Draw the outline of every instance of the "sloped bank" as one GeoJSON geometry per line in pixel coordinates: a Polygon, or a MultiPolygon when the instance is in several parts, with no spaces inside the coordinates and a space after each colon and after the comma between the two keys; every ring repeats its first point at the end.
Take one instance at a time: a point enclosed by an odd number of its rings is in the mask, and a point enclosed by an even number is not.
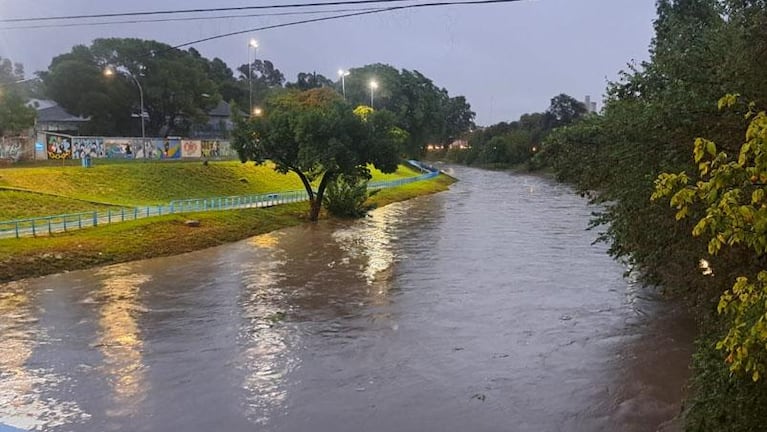
{"type": "MultiPolygon", "coordinates": [[[[46,237],[0,240],[0,282],[4,282],[74,270],[141,259],[179,254],[239,240],[271,231],[308,222],[306,215],[307,203],[296,203],[272,207],[172,215],[134,221],[46,237]],[[200,222],[200,227],[188,227],[184,222],[190,218],[200,222]]],[[[441,175],[434,179],[418,182],[380,191],[369,200],[378,206],[384,205],[446,190],[456,180],[446,175],[441,175]]]]}

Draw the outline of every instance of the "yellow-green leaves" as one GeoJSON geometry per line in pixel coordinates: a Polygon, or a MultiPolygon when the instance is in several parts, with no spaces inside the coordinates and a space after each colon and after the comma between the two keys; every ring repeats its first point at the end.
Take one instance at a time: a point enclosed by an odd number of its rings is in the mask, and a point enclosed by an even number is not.
{"type": "MultiPolygon", "coordinates": [[[[718,152],[715,142],[701,138],[695,140],[693,154],[698,170],[694,185],[690,185],[690,178],[684,173],[675,174],[663,173],[656,180],[652,199],[668,198],[671,206],[676,209],[676,220],[691,216],[699,217],[692,231],[693,236],[708,236],[708,254],[717,255],[723,248],[738,245],[752,251],[755,257],[767,255],[767,206],[765,202],[767,174],[767,115],[763,112],[751,115],[744,143],[739,150],[737,161],[732,160],[725,152],[718,152]]],[[[731,371],[745,374],[757,382],[767,371],[767,271],[762,270],[753,281],[743,276],[737,278],[731,289],[721,295],[717,309],[728,321],[729,329],[726,337],[717,344],[717,348],[724,351],[731,371]]],[[[737,102],[737,95],[727,95],[719,101],[719,108],[730,107],[737,102]]]]}

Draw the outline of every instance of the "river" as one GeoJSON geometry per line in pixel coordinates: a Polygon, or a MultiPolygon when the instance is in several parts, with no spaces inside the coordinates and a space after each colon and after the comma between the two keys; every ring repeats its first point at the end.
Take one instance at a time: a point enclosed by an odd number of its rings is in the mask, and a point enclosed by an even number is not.
{"type": "Polygon", "coordinates": [[[586,229],[592,208],[568,187],[541,177],[454,167],[449,170],[461,180],[450,191],[384,207],[359,222],[328,221],[283,230],[207,250],[0,285],[0,424],[24,430],[69,431],[590,431],[655,431],[680,412],[695,326],[685,314],[623,276],[625,269],[606,255],[605,246],[592,244],[598,233],[586,229]]]}

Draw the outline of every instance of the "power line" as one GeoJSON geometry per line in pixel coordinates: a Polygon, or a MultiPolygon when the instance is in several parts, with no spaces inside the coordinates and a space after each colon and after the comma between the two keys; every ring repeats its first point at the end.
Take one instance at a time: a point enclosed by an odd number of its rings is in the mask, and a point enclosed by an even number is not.
{"type": "Polygon", "coordinates": [[[359,12],[315,18],[254,28],[221,34],[192,41],[173,46],[167,50],[182,48],[196,44],[218,39],[249,33],[260,31],[306,24],[340,19],[344,18],[375,14],[409,9],[464,5],[498,4],[520,2],[524,0],[465,0],[463,1],[449,1],[415,4],[391,7],[359,12]]]}
{"type": "Polygon", "coordinates": [[[104,18],[157,15],[201,13],[252,10],[315,7],[348,5],[403,2],[412,1],[414,0],[338,0],[329,2],[322,2],[283,4],[250,6],[209,8],[187,9],[152,11],[144,11],[117,13],[109,13],[85,15],[56,16],[48,17],[8,18],[0,19],[0,23],[44,21],[104,18]]]}
{"type": "MultiPolygon", "coordinates": [[[[267,13],[232,15],[226,15],[195,17],[162,18],[154,19],[144,19],[122,20],[91,22],[75,23],[68,23],[65,25],[90,26],[117,25],[126,24],[156,23],[190,21],[211,20],[261,17],[285,16],[302,15],[309,15],[325,13],[333,13],[378,10],[378,8],[355,8],[353,9],[337,9],[321,10],[267,13]]],[[[0,27],[0,31],[31,29],[39,29],[58,28],[63,24],[33,24],[31,25],[25,25],[5,27],[0,27]]]]}

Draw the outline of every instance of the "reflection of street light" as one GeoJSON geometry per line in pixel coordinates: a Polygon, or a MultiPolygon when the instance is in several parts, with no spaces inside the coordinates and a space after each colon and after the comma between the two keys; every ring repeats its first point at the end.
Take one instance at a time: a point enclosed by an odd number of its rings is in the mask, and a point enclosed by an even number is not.
{"type": "Polygon", "coordinates": [[[249,84],[249,89],[250,109],[253,113],[253,89],[252,76],[253,72],[252,71],[253,63],[255,59],[258,46],[258,42],[254,39],[250,39],[248,46],[249,73],[249,78],[248,76],[249,84]],[[253,48],[253,55],[252,60],[250,56],[251,51],[250,48],[253,48]]]}
{"type": "Polygon", "coordinates": [[[371,80],[369,84],[371,93],[371,108],[374,108],[374,93],[377,88],[378,88],[378,84],[375,80],[371,80]]]}
{"type": "Polygon", "coordinates": [[[263,110],[259,107],[255,107],[252,111],[252,115],[260,117],[263,113],[263,110]]]}
{"type": "MultiPolygon", "coordinates": [[[[137,86],[139,90],[140,100],[140,113],[142,136],[142,145],[144,145],[145,139],[144,111],[144,103],[143,90],[138,80],[129,71],[125,70],[125,74],[129,76],[134,82],[137,86]]],[[[103,72],[106,77],[110,78],[116,74],[115,69],[107,65],[103,72]]]]}
{"type": "Polygon", "coordinates": [[[338,72],[342,82],[342,91],[344,98],[345,99],[346,99],[345,88],[345,77],[349,75],[350,75],[350,71],[346,71],[342,69],[339,69],[338,72]]]}

